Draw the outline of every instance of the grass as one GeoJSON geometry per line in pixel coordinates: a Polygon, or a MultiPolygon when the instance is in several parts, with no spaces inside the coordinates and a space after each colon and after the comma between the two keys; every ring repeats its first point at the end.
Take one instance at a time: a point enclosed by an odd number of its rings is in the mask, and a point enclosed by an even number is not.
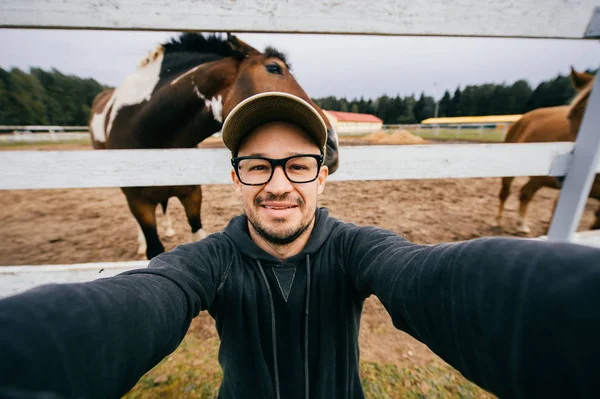
{"type": "MultiPolygon", "coordinates": [[[[192,398],[209,399],[216,398],[222,377],[222,373],[217,361],[218,346],[219,342],[217,338],[200,339],[189,333],[177,350],[144,375],[130,392],[125,395],[123,399],[172,398],[192,398]]],[[[441,361],[435,360],[421,367],[400,368],[394,364],[383,364],[361,361],[361,377],[366,396],[370,399],[415,398],[472,398],[491,399],[496,398],[464,378],[461,374],[441,361]]]]}
{"type": "Polygon", "coordinates": [[[436,135],[435,129],[421,129],[418,131],[415,129],[407,129],[413,134],[421,137],[425,139],[440,140],[476,141],[489,142],[503,142],[504,138],[504,134],[502,130],[492,129],[482,129],[481,138],[479,129],[460,129],[439,128],[436,135]]]}

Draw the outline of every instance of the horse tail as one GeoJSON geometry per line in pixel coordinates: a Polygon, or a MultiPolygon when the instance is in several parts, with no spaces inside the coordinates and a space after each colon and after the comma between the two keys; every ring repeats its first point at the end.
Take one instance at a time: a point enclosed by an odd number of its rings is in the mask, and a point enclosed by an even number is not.
{"type": "Polygon", "coordinates": [[[160,203],[163,211],[163,214],[166,215],[167,211],[168,199],[164,201],[163,201],[160,203]]]}
{"type": "Polygon", "coordinates": [[[508,143],[515,142],[519,135],[519,134],[524,126],[523,117],[521,117],[521,118],[511,125],[506,135],[504,142],[508,143]]]}

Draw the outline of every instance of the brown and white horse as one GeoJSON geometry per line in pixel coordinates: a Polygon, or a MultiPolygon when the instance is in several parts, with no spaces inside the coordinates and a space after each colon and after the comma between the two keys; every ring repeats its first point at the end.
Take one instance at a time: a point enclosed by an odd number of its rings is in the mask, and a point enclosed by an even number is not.
{"type": "MultiPolygon", "coordinates": [[[[552,142],[575,141],[593,84],[594,75],[583,72],[578,72],[571,68],[570,77],[573,85],[578,93],[569,105],[539,108],[526,113],[516,122],[510,128],[505,139],[505,143],[546,142],[552,142]]],[[[560,190],[563,179],[547,176],[530,177],[528,182],[521,188],[519,200],[519,208],[518,231],[522,233],[529,233],[530,229],[527,220],[527,214],[528,206],[536,192],[543,187],[547,187],[560,190]]],[[[510,187],[514,177],[503,177],[499,197],[500,201],[497,219],[498,226],[502,227],[502,222],[504,205],[510,193],[510,187]]],[[[600,200],[600,178],[597,174],[589,196],[600,200]]],[[[600,229],[600,208],[596,213],[596,220],[591,229],[600,229]]]]}
{"type": "MultiPolygon", "coordinates": [[[[293,76],[285,55],[269,46],[262,53],[232,35],[205,35],[194,33],[185,33],[159,46],[142,61],[135,72],[125,78],[121,85],[115,89],[102,92],[93,100],[89,126],[94,149],[136,149],[193,148],[205,139],[221,130],[223,119],[240,102],[253,94],[269,91],[287,92],[303,98],[316,108],[328,125],[329,133],[325,163],[333,174],[338,166],[338,139],[335,130],[318,106],[314,104],[293,76]]],[[[186,186],[140,187],[122,187],[130,208],[139,225],[138,236],[138,254],[145,254],[149,259],[163,252],[164,248],[157,233],[155,212],[157,205],[161,203],[165,218],[167,235],[174,235],[166,211],[168,199],[174,196],[182,202],[191,229],[193,242],[207,235],[202,228],[201,215],[202,190],[200,185],[186,186]]]]}

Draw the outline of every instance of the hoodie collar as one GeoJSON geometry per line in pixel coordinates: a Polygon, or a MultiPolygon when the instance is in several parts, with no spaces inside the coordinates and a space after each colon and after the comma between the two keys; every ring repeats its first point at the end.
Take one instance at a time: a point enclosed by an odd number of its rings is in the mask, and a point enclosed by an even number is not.
{"type": "MultiPolygon", "coordinates": [[[[281,263],[280,260],[261,249],[251,238],[248,229],[248,217],[244,214],[233,218],[223,232],[232,239],[239,250],[245,255],[253,259],[265,262],[274,263],[281,263]]],[[[298,261],[303,262],[307,254],[311,255],[318,251],[329,236],[335,222],[335,219],[329,217],[329,212],[328,208],[323,207],[316,210],[315,223],[309,239],[306,245],[301,252],[287,259],[284,261],[292,263],[298,261]]]]}

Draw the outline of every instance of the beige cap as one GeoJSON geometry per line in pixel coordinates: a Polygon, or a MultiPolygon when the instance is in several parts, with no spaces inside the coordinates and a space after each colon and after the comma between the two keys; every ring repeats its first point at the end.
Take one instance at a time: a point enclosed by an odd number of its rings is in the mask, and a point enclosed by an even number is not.
{"type": "Polygon", "coordinates": [[[322,150],[323,157],[326,152],[327,128],[323,119],[313,106],[297,96],[282,92],[264,92],[252,96],[239,103],[228,115],[225,120],[221,131],[224,144],[233,154],[237,153],[240,144],[246,135],[262,124],[278,121],[290,123],[299,126],[311,136],[322,150]]]}

